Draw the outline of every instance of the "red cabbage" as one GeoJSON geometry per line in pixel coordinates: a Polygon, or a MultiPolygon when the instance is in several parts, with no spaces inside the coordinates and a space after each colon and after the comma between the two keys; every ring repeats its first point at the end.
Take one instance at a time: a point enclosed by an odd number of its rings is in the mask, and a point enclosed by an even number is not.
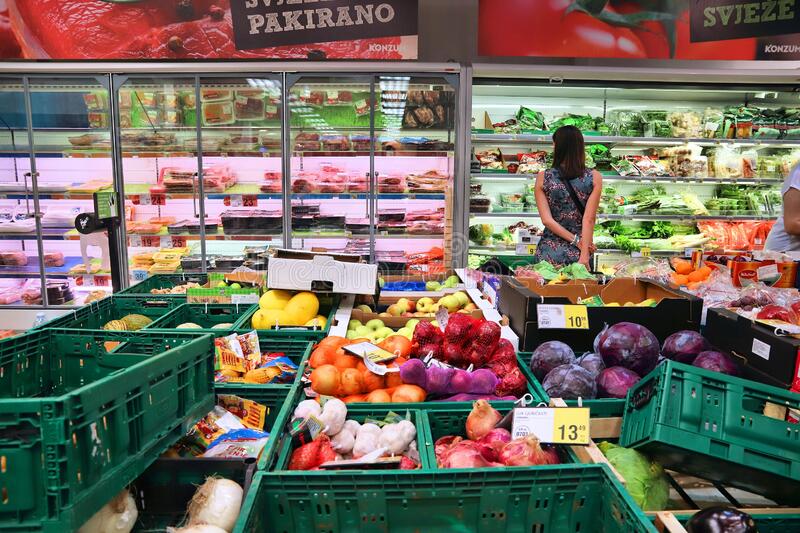
{"type": "Polygon", "coordinates": [[[629,389],[637,383],[641,378],[634,372],[623,367],[616,366],[604,369],[599,375],[597,379],[598,393],[598,397],[603,398],[625,398],[629,389]]]}
{"type": "Polygon", "coordinates": [[[586,369],[576,364],[566,364],[557,367],[550,371],[545,378],[542,385],[549,397],[553,398],[572,399],[576,399],[579,397],[586,399],[592,399],[596,397],[596,386],[595,377],[586,369]]]}
{"type": "Polygon", "coordinates": [[[531,356],[530,367],[537,379],[543,380],[550,371],[558,366],[575,363],[576,358],[572,349],[564,343],[559,341],[548,341],[538,346],[531,356]]]}
{"type": "Polygon", "coordinates": [[[595,377],[599,375],[601,371],[605,369],[605,364],[601,356],[596,353],[587,352],[577,359],[577,363],[595,376],[595,377]]]}
{"type": "Polygon", "coordinates": [[[641,325],[628,322],[620,322],[610,327],[601,335],[598,347],[599,352],[607,367],[622,366],[634,371],[641,376],[647,374],[655,368],[660,352],[660,346],[658,340],[652,332],[641,325]]]}
{"type": "Polygon", "coordinates": [[[728,356],[718,351],[704,351],[695,358],[693,365],[708,370],[734,376],[739,374],[738,364],[728,356]]]}
{"type": "Polygon", "coordinates": [[[706,339],[698,332],[689,330],[683,330],[670,335],[664,342],[661,353],[666,358],[687,364],[691,364],[697,355],[702,352],[708,350],[710,346],[706,339]]]}

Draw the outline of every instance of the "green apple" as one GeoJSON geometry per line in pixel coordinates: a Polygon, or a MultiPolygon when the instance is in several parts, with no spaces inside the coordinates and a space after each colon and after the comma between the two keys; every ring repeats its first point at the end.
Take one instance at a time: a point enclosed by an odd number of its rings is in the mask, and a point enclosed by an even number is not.
{"type": "Polygon", "coordinates": [[[385,283],[385,282],[384,278],[380,277],[378,280],[379,287],[383,288],[385,283]]]}
{"type": "Polygon", "coordinates": [[[228,286],[226,282],[224,280],[219,282],[218,283],[216,286],[218,288],[225,288],[228,286]]]}
{"type": "Polygon", "coordinates": [[[460,278],[456,275],[452,275],[447,278],[447,279],[443,285],[447,288],[453,288],[457,286],[460,282],[460,278]]]}
{"type": "Polygon", "coordinates": [[[438,302],[440,306],[446,308],[450,313],[457,311],[460,307],[458,299],[451,295],[443,297],[438,302]]]}
{"type": "Polygon", "coordinates": [[[441,285],[439,282],[435,281],[428,281],[426,284],[426,290],[434,292],[442,290],[441,289],[441,285]]]}
{"type": "Polygon", "coordinates": [[[416,306],[417,312],[430,312],[431,307],[434,305],[434,299],[427,297],[423,297],[418,300],[416,306]]]}
{"type": "Polygon", "coordinates": [[[416,304],[412,301],[406,298],[400,298],[397,302],[397,306],[404,312],[413,312],[416,308],[416,304]]]}
{"type": "Polygon", "coordinates": [[[364,325],[371,331],[377,331],[384,327],[385,325],[383,321],[379,319],[373,319],[369,321],[364,325]]]}
{"type": "Polygon", "coordinates": [[[388,307],[386,312],[393,316],[401,316],[405,311],[405,305],[400,305],[400,301],[396,304],[393,304],[388,307]]]}
{"type": "Polygon", "coordinates": [[[412,319],[407,322],[405,327],[408,328],[409,328],[413,331],[416,326],[420,321],[417,319],[412,319]]]}
{"type": "Polygon", "coordinates": [[[237,283],[232,283],[230,286],[230,288],[235,289],[240,289],[242,288],[241,284],[237,283]]]}
{"type": "Polygon", "coordinates": [[[455,297],[458,301],[460,307],[466,306],[471,301],[469,296],[464,292],[462,291],[458,291],[451,296],[455,297]]]}
{"type": "Polygon", "coordinates": [[[355,330],[359,327],[363,325],[359,320],[353,319],[349,321],[348,326],[348,330],[355,330]]]}
{"type": "Polygon", "coordinates": [[[355,332],[355,338],[368,338],[370,334],[371,334],[373,330],[364,325],[358,327],[354,330],[355,332]]]}
{"type": "Polygon", "coordinates": [[[384,326],[376,331],[376,335],[377,333],[381,338],[385,338],[394,335],[395,333],[393,329],[384,326]]]}
{"type": "Polygon", "coordinates": [[[352,340],[356,338],[358,338],[355,330],[348,330],[346,333],[346,338],[350,340],[352,340]]]}
{"type": "Polygon", "coordinates": [[[371,313],[372,311],[372,309],[367,305],[362,304],[362,305],[357,306],[356,310],[357,309],[365,313],[371,313]]]}
{"type": "Polygon", "coordinates": [[[409,339],[412,339],[413,335],[413,329],[412,329],[408,327],[404,327],[397,331],[397,335],[400,335],[405,337],[409,339]]]}

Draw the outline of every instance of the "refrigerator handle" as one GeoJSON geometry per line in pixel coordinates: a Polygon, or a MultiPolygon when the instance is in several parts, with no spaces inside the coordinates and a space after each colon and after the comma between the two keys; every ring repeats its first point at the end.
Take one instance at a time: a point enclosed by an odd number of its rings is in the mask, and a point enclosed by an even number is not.
{"type": "MultiPolygon", "coordinates": [[[[198,200],[197,195],[197,184],[199,179],[198,172],[195,172],[193,175],[192,186],[193,190],[192,194],[193,208],[195,219],[200,217],[198,210],[197,201],[198,200]]],[[[203,222],[205,221],[200,221],[203,222]]]]}

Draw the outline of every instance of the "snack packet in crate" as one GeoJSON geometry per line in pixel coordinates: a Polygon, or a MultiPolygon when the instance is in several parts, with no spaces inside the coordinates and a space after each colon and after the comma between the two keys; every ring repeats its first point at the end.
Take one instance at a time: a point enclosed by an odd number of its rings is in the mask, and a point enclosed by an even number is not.
{"type": "Polygon", "coordinates": [[[235,378],[246,372],[246,360],[243,353],[241,345],[236,334],[232,334],[225,337],[216,338],[214,342],[215,348],[215,370],[218,377],[225,378],[235,378]]]}
{"type": "Polygon", "coordinates": [[[267,413],[267,407],[252,400],[242,398],[235,395],[229,395],[219,394],[217,397],[217,404],[236,416],[240,419],[245,426],[252,429],[263,430],[265,420],[267,413]]]}
{"type": "Polygon", "coordinates": [[[248,370],[256,369],[261,362],[262,357],[260,349],[259,340],[257,332],[255,330],[248,333],[236,336],[240,346],[240,350],[245,360],[245,368],[248,370]]]}

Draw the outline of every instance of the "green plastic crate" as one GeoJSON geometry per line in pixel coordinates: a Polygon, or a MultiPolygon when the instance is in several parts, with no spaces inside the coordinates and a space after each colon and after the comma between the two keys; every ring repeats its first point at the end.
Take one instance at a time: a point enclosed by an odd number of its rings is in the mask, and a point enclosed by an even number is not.
{"type": "Polygon", "coordinates": [[[74,531],[115,494],[134,479],[170,445],[213,406],[213,364],[211,336],[187,333],[121,332],[45,329],[0,341],[0,455],[2,462],[0,481],[4,498],[0,510],[0,529],[54,532],[74,531]],[[105,342],[120,342],[126,349],[110,353],[105,350],[105,342]]]}
{"type": "Polygon", "coordinates": [[[216,336],[228,335],[241,326],[245,316],[258,306],[251,304],[182,304],[155,321],[147,329],[151,330],[174,329],[179,325],[189,322],[199,325],[201,329],[191,329],[190,331],[209,333],[216,336]],[[230,327],[214,329],[215,325],[230,323],[230,327]]]}
{"type": "MultiPolygon", "coordinates": [[[[317,295],[320,303],[319,314],[326,317],[326,324],[324,328],[301,327],[282,327],[278,329],[258,330],[259,336],[266,336],[274,338],[287,338],[291,339],[300,338],[311,340],[318,341],[328,336],[334,317],[339,306],[340,299],[339,295],[317,295]]],[[[258,311],[258,307],[254,307],[243,318],[241,324],[241,328],[251,328],[251,321],[254,314],[258,311]]]]}
{"type": "MultiPolygon", "coordinates": [[[[472,409],[472,405],[446,409],[427,409],[423,412],[427,421],[426,426],[428,430],[426,451],[428,455],[428,463],[438,469],[434,445],[437,440],[443,437],[453,435],[467,439],[466,432],[466,420],[472,409]]],[[[580,462],[568,446],[560,446],[559,453],[562,463],[576,463],[580,462]]],[[[501,407],[497,405],[492,406],[505,416],[512,407],[501,407]]],[[[503,469],[508,467],[489,467],[503,469]]]]}
{"type": "MultiPolygon", "coordinates": [[[[57,328],[102,330],[104,325],[112,320],[118,320],[129,314],[140,314],[149,318],[154,321],[179,306],[182,302],[173,298],[164,299],[159,296],[119,296],[113,295],[68,312],[33,329],[57,328]]],[[[152,324],[142,329],[149,329],[152,324]]]]}
{"type": "Polygon", "coordinates": [[[764,403],[768,402],[800,410],[800,395],[785,390],[667,360],[628,391],[619,444],[638,449],[668,468],[760,494],[780,503],[797,504],[800,500],[800,426],[762,415],[764,403]]]}
{"type": "Polygon", "coordinates": [[[134,495],[139,513],[134,529],[134,533],[163,533],[168,526],[177,527],[186,521],[187,507],[198,487],[204,483],[207,477],[220,477],[237,482],[243,489],[246,497],[256,471],[254,458],[249,460],[214,458],[177,459],[161,458],[154,463],[133,483],[134,495]]]}
{"type": "MultiPolygon", "coordinates": [[[[132,295],[151,294],[151,290],[156,289],[170,289],[178,285],[182,285],[190,282],[194,282],[203,285],[208,281],[208,274],[199,274],[184,273],[180,274],[160,274],[154,275],[119,292],[118,295],[132,295]]],[[[186,294],[168,294],[159,296],[174,298],[186,299],[186,294]]]]}
{"type": "Polygon", "coordinates": [[[490,533],[532,532],[543,533],[655,533],[656,529],[612,476],[607,466],[569,464],[536,468],[425,471],[351,472],[324,473],[320,472],[258,472],[245,502],[234,533],[268,531],[277,533],[341,531],[411,533],[426,531],[490,533]]]}
{"type": "MultiPolygon", "coordinates": [[[[295,339],[266,337],[259,333],[259,343],[262,353],[282,353],[298,365],[297,377],[291,385],[300,382],[300,378],[304,371],[313,346],[309,339],[295,339]]],[[[247,390],[253,387],[264,387],[271,384],[259,385],[248,383],[216,383],[215,387],[218,392],[222,392],[228,394],[234,394],[239,390],[243,389],[247,390]]],[[[253,330],[239,330],[235,333],[242,334],[253,330]]]]}
{"type": "MultiPolygon", "coordinates": [[[[590,416],[593,418],[617,418],[622,416],[624,411],[625,403],[625,399],[605,398],[582,400],[582,406],[590,408],[590,416]]],[[[549,396],[533,373],[529,365],[532,353],[528,352],[520,352],[518,355],[518,363],[529,383],[529,387],[533,390],[534,397],[541,399],[541,401],[549,403],[549,396]]],[[[578,400],[565,400],[566,404],[573,407],[578,406],[578,400]]]]}
{"type": "MultiPolygon", "coordinates": [[[[417,410],[391,409],[381,407],[375,406],[356,407],[348,405],[348,418],[361,422],[367,417],[382,419],[391,411],[403,416],[408,412],[417,429],[417,442],[422,468],[428,470],[435,468],[435,463],[431,464],[429,460],[430,455],[426,451],[427,441],[429,433],[427,429],[427,422],[422,412],[417,410]]],[[[287,431],[281,431],[281,437],[270,451],[274,452],[274,456],[263,460],[263,453],[259,463],[259,470],[286,471],[293,450],[291,440],[287,431]]],[[[291,404],[287,401],[284,424],[289,423],[296,404],[291,404]]],[[[338,473],[326,473],[330,475],[338,475],[338,473]]]]}

